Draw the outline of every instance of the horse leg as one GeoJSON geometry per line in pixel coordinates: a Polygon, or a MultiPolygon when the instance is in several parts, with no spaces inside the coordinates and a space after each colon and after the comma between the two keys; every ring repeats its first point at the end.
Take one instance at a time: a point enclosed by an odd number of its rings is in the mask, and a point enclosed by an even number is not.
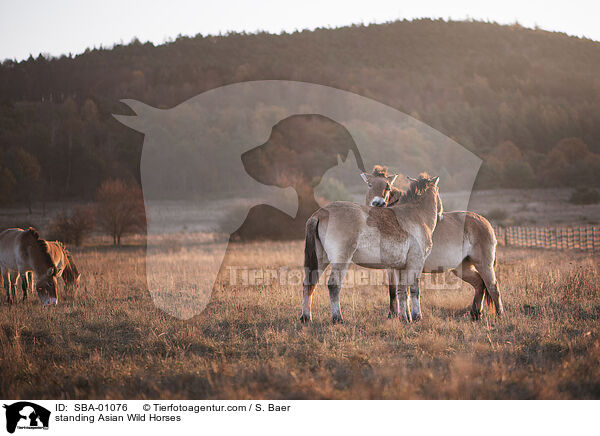
{"type": "Polygon", "coordinates": [[[7,269],[2,268],[1,272],[3,285],[6,291],[7,303],[11,303],[10,292],[10,275],[7,269]]]}
{"type": "Polygon", "coordinates": [[[420,305],[420,296],[419,279],[416,279],[415,283],[410,286],[411,308],[411,316],[413,321],[417,321],[422,319],[422,315],[420,305]]]}
{"type": "Polygon", "coordinates": [[[317,269],[305,268],[305,277],[303,283],[303,289],[302,312],[300,319],[301,323],[309,323],[312,319],[311,309],[312,305],[312,299],[315,288],[323,272],[328,267],[327,263],[321,265],[321,261],[317,269]]]}
{"type": "Polygon", "coordinates": [[[399,277],[400,271],[393,269],[387,269],[388,277],[388,286],[390,301],[390,308],[388,316],[388,319],[394,318],[398,317],[399,313],[399,302],[397,296],[397,289],[399,282],[399,277]]]}
{"type": "Polygon", "coordinates": [[[410,256],[407,260],[406,268],[403,272],[401,279],[401,284],[399,285],[400,313],[404,313],[404,321],[411,322],[415,317],[415,320],[421,319],[419,279],[423,269],[424,259],[420,259],[410,256]],[[411,306],[410,311],[408,303],[409,292],[410,290],[411,302],[411,306]]]}
{"type": "Polygon", "coordinates": [[[464,260],[459,267],[460,271],[457,269],[452,270],[453,273],[464,281],[469,284],[475,289],[475,293],[470,311],[471,316],[474,321],[480,319],[482,313],[483,303],[483,298],[486,291],[485,284],[482,278],[470,260],[464,260]]]}
{"type": "Polygon", "coordinates": [[[328,286],[332,316],[332,320],[334,324],[338,323],[342,324],[343,320],[339,300],[342,284],[349,265],[349,260],[345,262],[333,263],[332,264],[331,272],[328,281],[328,286]]]}
{"type": "Polygon", "coordinates": [[[23,302],[25,302],[27,298],[27,295],[29,290],[30,276],[30,272],[24,272],[21,277],[21,285],[23,294],[22,299],[23,302]]]}
{"type": "Polygon", "coordinates": [[[12,301],[16,302],[16,293],[17,283],[19,278],[19,274],[20,273],[17,272],[9,273],[10,279],[10,286],[12,298],[12,301]]]}
{"type": "MultiPolygon", "coordinates": [[[[397,270],[388,270],[388,285],[390,300],[390,310],[388,315],[388,319],[396,318],[400,317],[400,302],[404,294],[400,290],[400,281],[401,271],[397,270]]],[[[403,308],[403,320],[409,320],[412,318],[408,305],[404,303],[403,308]]],[[[418,294],[418,286],[416,291],[418,294]]],[[[412,292],[412,286],[411,289],[411,294],[412,292]]]]}
{"type": "Polygon", "coordinates": [[[411,322],[411,313],[409,307],[409,303],[408,299],[409,295],[409,285],[403,280],[401,280],[397,287],[398,311],[398,316],[402,318],[406,322],[411,322]]]}

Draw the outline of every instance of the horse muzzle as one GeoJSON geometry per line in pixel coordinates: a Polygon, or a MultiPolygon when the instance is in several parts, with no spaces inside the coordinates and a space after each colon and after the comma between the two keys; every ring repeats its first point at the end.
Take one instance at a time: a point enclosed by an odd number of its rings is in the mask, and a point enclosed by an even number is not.
{"type": "Polygon", "coordinates": [[[55,297],[40,297],[40,300],[44,307],[52,306],[53,305],[57,305],[58,301],[59,300],[55,297]]]}
{"type": "Polygon", "coordinates": [[[371,206],[376,207],[384,207],[386,206],[386,202],[384,198],[377,196],[373,198],[371,202],[371,206]]]}

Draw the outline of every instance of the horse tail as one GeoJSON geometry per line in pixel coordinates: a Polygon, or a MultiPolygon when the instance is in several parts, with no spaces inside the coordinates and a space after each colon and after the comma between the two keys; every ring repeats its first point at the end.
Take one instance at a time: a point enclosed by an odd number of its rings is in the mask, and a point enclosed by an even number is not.
{"type": "Polygon", "coordinates": [[[72,255],[69,250],[65,249],[67,248],[64,249],[67,261],[68,267],[70,271],[74,281],[76,282],[80,279],[80,274],[74,262],[72,255]]]}
{"type": "MultiPolygon", "coordinates": [[[[484,283],[483,288],[485,302],[487,310],[488,316],[495,316],[496,311],[496,307],[494,301],[484,283]]],[[[494,246],[493,255],[494,256],[493,263],[493,267],[494,271],[497,263],[496,249],[494,246]]]]}
{"type": "Polygon", "coordinates": [[[312,275],[313,271],[318,270],[318,260],[316,250],[316,244],[318,237],[318,225],[319,221],[317,216],[311,216],[308,220],[306,224],[305,239],[305,259],[304,264],[307,274],[312,275]]]}
{"type": "Polygon", "coordinates": [[[487,314],[492,317],[495,316],[496,311],[495,310],[495,304],[486,286],[484,285],[483,291],[487,310],[487,314]]]}

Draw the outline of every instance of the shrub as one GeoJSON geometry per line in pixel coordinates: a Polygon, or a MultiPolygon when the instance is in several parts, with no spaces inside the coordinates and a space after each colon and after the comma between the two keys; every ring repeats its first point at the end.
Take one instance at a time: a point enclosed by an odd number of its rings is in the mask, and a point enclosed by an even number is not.
{"type": "Polygon", "coordinates": [[[61,213],[56,218],[51,221],[49,232],[52,239],[56,239],[66,243],[71,243],[80,246],[95,226],[94,211],[91,206],[77,206],[70,215],[61,213]]]}
{"type": "Polygon", "coordinates": [[[600,192],[596,189],[588,187],[580,187],[575,190],[572,194],[569,200],[570,203],[575,204],[583,205],[588,204],[596,204],[600,202],[600,192]]]}
{"type": "Polygon", "coordinates": [[[485,217],[494,222],[500,222],[505,221],[508,217],[508,213],[503,209],[492,209],[485,217]]]}
{"type": "Polygon", "coordinates": [[[142,192],[138,185],[133,183],[126,183],[119,179],[105,181],[98,190],[96,201],[96,217],[99,228],[107,234],[113,237],[113,241],[114,245],[120,245],[122,236],[125,234],[145,230],[146,222],[145,210],[142,198],[142,192]]]}

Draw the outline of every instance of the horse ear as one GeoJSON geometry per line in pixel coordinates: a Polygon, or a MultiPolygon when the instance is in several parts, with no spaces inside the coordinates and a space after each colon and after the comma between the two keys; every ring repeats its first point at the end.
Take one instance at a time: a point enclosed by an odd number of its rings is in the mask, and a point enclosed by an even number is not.
{"type": "Polygon", "coordinates": [[[399,174],[394,175],[388,176],[388,180],[390,185],[393,186],[395,182],[399,176],[399,174]]]}
{"type": "Polygon", "coordinates": [[[365,183],[369,183],[369,181],[370,175],[363,172],[362,174],[361,172],[361,177],[365,183]]]}
{"type": "Polygon", "coordinates": [[[437,176],[435,177],[431,179],[430,180],[435,184],[433,185],[437,187],[439,182],[439,176],[437,176]]]}
{"type": "Polygon", "coordinates": [[[418,180],[409,176],[406,176],[406,179],[411,182],[415,182],[418,180]]]}

